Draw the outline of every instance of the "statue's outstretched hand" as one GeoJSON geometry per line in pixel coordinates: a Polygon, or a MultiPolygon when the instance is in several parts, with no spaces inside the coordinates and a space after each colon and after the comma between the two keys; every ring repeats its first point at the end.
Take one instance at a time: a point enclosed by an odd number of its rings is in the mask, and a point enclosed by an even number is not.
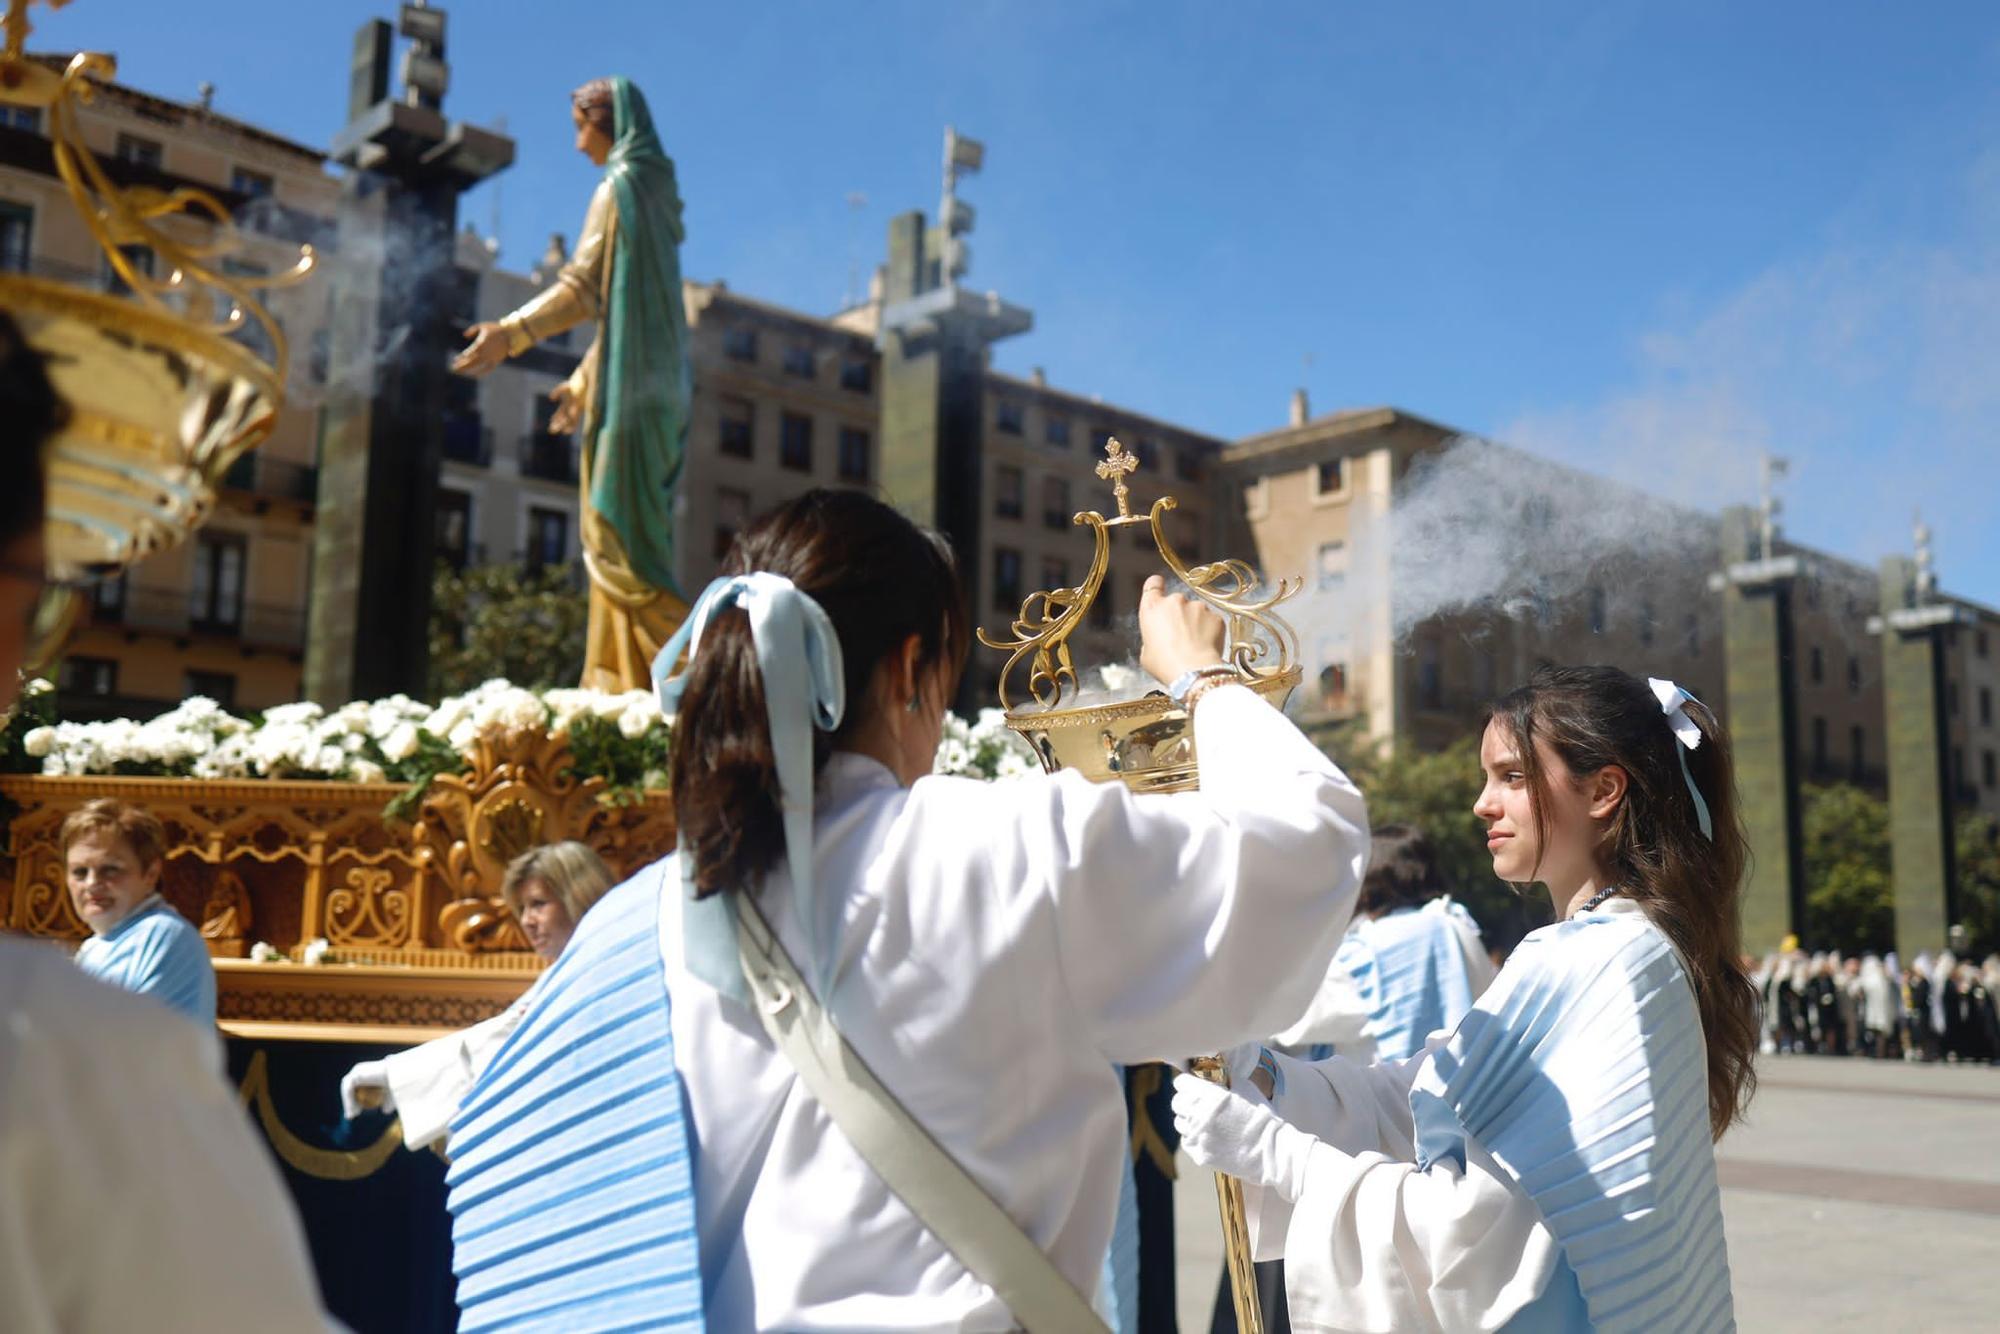
{"type": "Polygon", "coordinates": [[[454,358],[451,369],[456,372],[473,376],[482,376],[501,365],[507,358],[507,337],[500,325],[494,322],[478,322],[465,330],[465,336],[473,341],[454,358]]]}
{"type": "Polygon", "coordinates": [[[582,402],[568,381],[557,384],[547,395],[555,405],[548,428],[550,434],[559,436],[573,433],[581,424],[582,402]]]}

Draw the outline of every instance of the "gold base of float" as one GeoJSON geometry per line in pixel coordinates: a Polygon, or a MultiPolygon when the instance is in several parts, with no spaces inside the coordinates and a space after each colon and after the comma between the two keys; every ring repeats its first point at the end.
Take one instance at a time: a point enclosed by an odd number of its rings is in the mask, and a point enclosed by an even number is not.
{"type": "Polygon", "coordinates": [[[89,935],[64,887],[59,839],[62,819],[89,799],[108,796],[142,805],[162,820],[168,834],[162,894],[203,932],[216,966],[220,1024],[235,1036],[353,1042],[422,1040],[493,1016],[526,990],[541,966],[498,892],[505,864],[528,847],[572,838],[593,846],[621,880],[670,851],[676,838],[671,799],[660,791],[623,803],[607,800],[604,780],[574,776],[566,733],[508,732],[476,743],[469,773],[435,778],[413,822],[390,821],[383,808],[406,791],[401,785],[294,781],[12,776],[0,779],[0,793],[18,805],[9,857],[0,858],[0,929],[75,944],[89,935]],[[253,942],[268,943],[290,962],[258,963],[245,958],[253,942]],[[312,941],[326,941],[327,963],[303,963],[312,941]]]}

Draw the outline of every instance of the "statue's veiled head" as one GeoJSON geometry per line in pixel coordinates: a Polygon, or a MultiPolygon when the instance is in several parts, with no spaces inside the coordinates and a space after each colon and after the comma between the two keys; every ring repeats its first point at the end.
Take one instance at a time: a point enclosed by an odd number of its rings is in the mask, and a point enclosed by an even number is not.
{"type": "Polygon", "coordinates": [[[663,155],[645,98],[635,84],[623,75],[590,80],[571,94],[573,117],[577,130],[576,147],[597,166],[663,155]]]}

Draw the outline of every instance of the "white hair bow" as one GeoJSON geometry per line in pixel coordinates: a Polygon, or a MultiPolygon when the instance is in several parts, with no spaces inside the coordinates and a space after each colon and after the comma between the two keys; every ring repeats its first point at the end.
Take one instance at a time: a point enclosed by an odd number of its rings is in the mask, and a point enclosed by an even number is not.
{"type": "Polygon", "coordinates": [[[1699,748],[1703,733],[1687,711],[1687,703],[1700,703],[1687,691],[1671,680],[1648,678],[1648,683],[1659,702],[1664,716],[1679,744],[1676,750],[1684,780],[1695,807],[1698,825],[1704,837],[1713,840],[1713,822],[1707,803],[1694,780],[1686,758],[1687,752],[1699,748]]]}

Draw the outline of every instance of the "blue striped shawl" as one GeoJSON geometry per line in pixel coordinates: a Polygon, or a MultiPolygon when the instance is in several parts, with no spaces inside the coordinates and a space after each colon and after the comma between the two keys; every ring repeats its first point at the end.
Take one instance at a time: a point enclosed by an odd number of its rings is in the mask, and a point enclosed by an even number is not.
{"type": "Polygon", "coordinates": [[[1376,1040],[1378,1061],[1404,1060],[1419,1053],[1431,1033],[1452,1028],[1471,1007],[1473,999],[1460,937],[1450,915],[1466,916],[1456,903],[1439,908],[1407,908],[1373,920],[1358,921],[1341,943],[1335,960],[1352,975],[1371,1015],[1367,1031],[1376,1040]]]}
{"type": "Polygon", "coordinates": [[[1641,915],[1623,912],[1589,914],[1532,933],[1450,1039],[1421,1070],[1410,1094],[1420,1167],[1451,1157],[1463,1162],[1468,1137],[1483,1145],[1535,1200],[1573,1269],[1597,1331],[1673,1331],[1678,1334],[1734,1330],[1731,1284],[1709,1127],[1704,1040],[1692,991],[1670,944],[1641,915]]]}
{"type": "Polygon", "coordinates": [[[691,1157],[658,938],[661,871],[657,864],[612,890],[585,915],[563,956],[536,982],[527,1015],[478,1078],[452,1123],[449,1192],[462,1331],[546,1329],[566,1331],[701,1330],[703,1315],[691,1157]]]}

